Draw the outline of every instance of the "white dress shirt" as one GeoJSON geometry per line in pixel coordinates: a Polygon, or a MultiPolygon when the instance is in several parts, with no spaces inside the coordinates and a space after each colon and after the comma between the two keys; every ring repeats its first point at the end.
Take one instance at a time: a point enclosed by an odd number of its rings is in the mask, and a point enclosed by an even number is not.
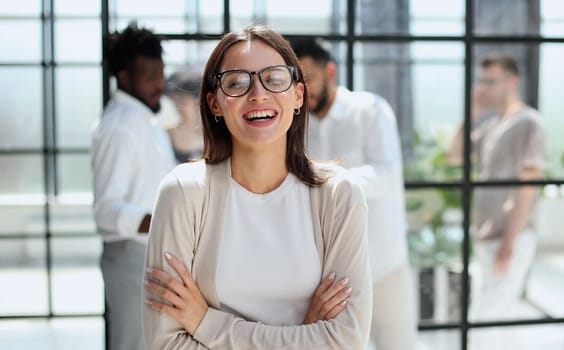
{"type": "Polygon", "coordinates": [[[94,208],[96,225],[106,241],[115,241],[123,239],[136,239],[145,242],[147,235],[138,235],[138,228],[145,215],[151,213],[161,179],[176,165],[170,141],[166,133],[157,123],[154,113],[140,101],[121,90],[117,90],[105,109],[101,120],[96,123],[92,136],[91,158],[94,182],[94,208]]]}
{"type": "Polygon", "coordinates": [[[322,120],[312,114],[309,119],[308,145],[311,156],[320,160],[336,159],[341,160],[341,166],[347,168],[364,189],[368,207],[368,240],[373,282],[376,282],[401,264],[407,262],[407,226],[405,208],[401,150],[395,116],[389,104],[381,97],[368,92],[352,92],[343,87],[338,87],[335,99],[327,115],[322,120]]]}

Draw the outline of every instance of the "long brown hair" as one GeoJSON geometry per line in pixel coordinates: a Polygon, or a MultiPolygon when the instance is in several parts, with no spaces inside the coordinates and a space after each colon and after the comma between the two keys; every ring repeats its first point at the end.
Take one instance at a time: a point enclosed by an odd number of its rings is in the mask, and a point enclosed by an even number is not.
{"type": "Polygon", "coordinates": [[[204,148],[203,157],[208,164],[217,164],[229,158],[232,153],[232,137],[224,121],[216,122],[215,117],[208,104],[206,96],[209,92],[217,93],[218,84],[216,77],[223,62],[226,53],[231,46],[237,43],[247,41],[260,40],[270,46],[280,54],[287,65],[295,67],[295,73],[294,81],[304,83],[304,101],[299,113],[295,114],[291,125],[287,133],[286,165],[289,171],[307,185],[312,186],[318,186],[324,183],[327,179],[326,175],[314,171],[312,163],[305,150],[305,138],[308,120],[307,95],[307,90],[298,59],[288,42],[278,33],[263,25],[252,25],[240,31],[228,33],[220,41],[212,53],[206,65],[200,90],[200,112],[202,120],[204,139],[204,148]]]}

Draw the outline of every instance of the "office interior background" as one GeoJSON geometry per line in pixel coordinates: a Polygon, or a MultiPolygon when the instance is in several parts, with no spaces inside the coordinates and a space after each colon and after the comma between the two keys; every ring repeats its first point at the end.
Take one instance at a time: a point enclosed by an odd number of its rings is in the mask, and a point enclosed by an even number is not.
{"type": "Polygon", "coordinates": [[[564,78],[564,3],[560,0],[205,0],[104,0],[100,1],[48,0],[1,1],[0,6],[0,192],[0,347],[4,349],[105,349],[103,284],[98,262],[102,243],[95,229],[92,212],[92,177],[89,161],[90,126],[100,115],[114,85],[104,68],[102,43],[107,34],[124,28],[132,19],[164,36],[166,76],[188,65],[203,66],[220,35],[251,23],[266,23],[287,36],[320,36],[328,41],[339,68],[339,83],[356,90],[367,90],[380,94],[390,102],[396,114],[402,142],[409,228],[408,237],[410,260],[413,271],[419,323],[418,349],[466,349],[469,334],[490,329],[518,330],[525,349],[564,349],[564,173],[564,99],[561,91],[564,78]],[[470,121],[470,91],[476,78],[479,55],[496,50],[513,54],[521,64],[523,100],[540,110],[547,135],[546,167],[543,180],[531,183],[542,190],[537,214],[539,245],[520,308],[506,318],[490,322],[469,323],[468,308],[477,275],[469,232],[469,219],[472,194],[475,189],[532,184],[515,181],[477,182],[471,161],[458,168],[445,163],[445,150],[460,121],[470,121]]]}

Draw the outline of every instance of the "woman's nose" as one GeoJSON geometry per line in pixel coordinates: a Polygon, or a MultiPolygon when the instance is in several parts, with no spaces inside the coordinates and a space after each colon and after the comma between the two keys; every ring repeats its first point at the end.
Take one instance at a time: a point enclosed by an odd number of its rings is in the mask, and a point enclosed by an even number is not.
{"type": "Polygon", "coordinates": [[[248,98],[254,100],[267,98],[269,97],[269,93],[265,88],[260,80],[258,74],[254,74],[252,77],[253,80],[250,89],[248,93],[248,98]]]}

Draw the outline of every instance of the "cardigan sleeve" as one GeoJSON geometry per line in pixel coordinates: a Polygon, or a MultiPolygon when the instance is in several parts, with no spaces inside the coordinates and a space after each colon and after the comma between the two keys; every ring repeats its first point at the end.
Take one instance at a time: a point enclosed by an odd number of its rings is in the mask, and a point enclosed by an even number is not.
{"type": "MultiPolygon", "coordinates": [[[[169,174],[162,180],[158,195],[153,212],[146,254],[145,267],[156,267],[164,270],[172,276],[177,276],[176,272],[165,262],[164,253],[169,252],[180,258],[191,272],[194,253],[194,248],[197,243],[196,228],[199,223],[193,203],[201,194],[196,183],[190,189],[191,200],[187,200],[183,187],[173,172],[169,174]]],[[[195,350],[206,349],[208,348],[192,338],[189,334],[177,321],[165,314],[152,309],[143,302],[143,330],[145,345],[148,350],[176,349],[195,350]]],[[[149,297],[156,298],[158,297],[143,288],[143,300],[149,297]]]]}
{"type": "Polygon", "coordinates": [[[324,276],[335,270],[338,278],[348,276],[353,287],[353,293],[348,302],[347,308],[332,320],[322,321],[307,325],[287,326],[272,326],[256,322],[251,322],[216,309],[210,308],[194,334],[194,339],[212,349],[365,349],[367,345],[371,318],[372,286],[367,252],[366,233],[366,207],[360,188],[354,188],[352,184],[348,184],[334,191],[330,197],[320,197],[331,202],[323,204],[328,208],[323,215],[324,227],[323,238],[325,247],[323,259],[324,276]]]}

